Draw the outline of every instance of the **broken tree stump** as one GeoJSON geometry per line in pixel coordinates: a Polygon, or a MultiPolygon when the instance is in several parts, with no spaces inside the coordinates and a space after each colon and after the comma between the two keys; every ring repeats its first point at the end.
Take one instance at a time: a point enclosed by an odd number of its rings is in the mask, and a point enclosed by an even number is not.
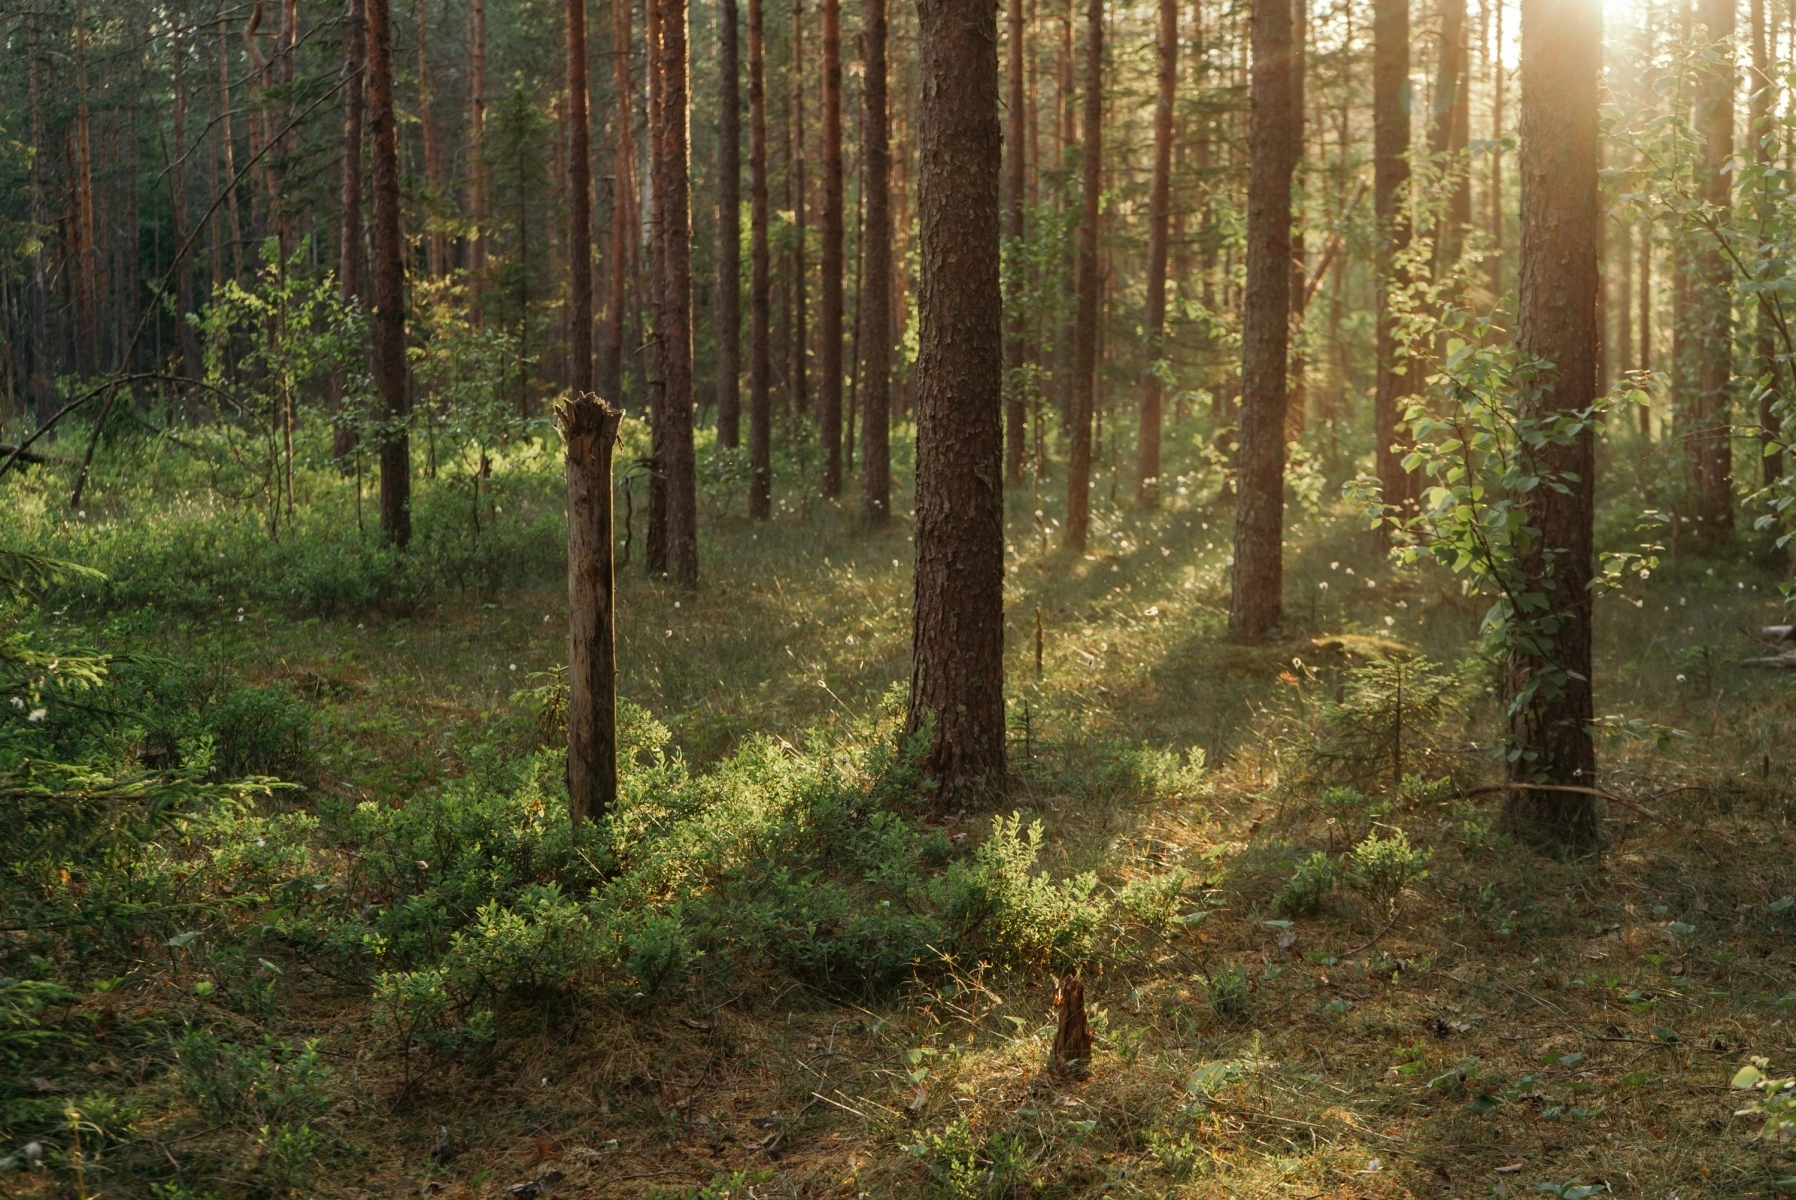
{"type": "Polygon", "coordinates": [[[566,777],[573,825],[604,815],[617,796],[616,724],[615,581],[612,472],[613,448],[622,414],[588,392],[572,399],[556,412],[567,444],[567,486],[569,633],[568,757],[566,777]]]}
{"type": "Polygon", "coordinates": [[[1053,1045],[1050,1067],[1054,1075],[1081,1080],[1086,1077],[1092,1053],[1092,1041],[1084,1005],[1082,982],[1076,974],[1069,973],[1063,977],[1057,989],[1055,1003],[1058,1016],[1058,1026],[1053,1045]]]}

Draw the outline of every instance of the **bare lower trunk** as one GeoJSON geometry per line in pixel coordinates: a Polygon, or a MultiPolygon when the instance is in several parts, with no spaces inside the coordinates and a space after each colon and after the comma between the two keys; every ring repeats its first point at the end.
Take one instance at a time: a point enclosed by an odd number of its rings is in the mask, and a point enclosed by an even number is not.
{"type": "Polygon", "coordinates": [[[468,248],[469,268],[477,273],[484,268],[486,260],[485,225],[488,220],[487,203],[487,170],[484,154],[484,128],[486,112],[486,0],[468,0],[470,64],[468,83],[468,111],[469,215],[473,223],[468,248]]]}
{"type": "MultiPolygon", "coordinates": [[[[1691,433],[1696,490],[1697,537],[1700,542],[1714,548],[1726,547],[1733,535],[1731,439],[1732,327],[1732,268],[1713,238],[1704,237],[1694,257],[1696,291],[1691,309],[1696,323],[1700,363],[1691,433]]],[[[1694,121],[1702,141],[1702,157],[1698,168],[1703,200],[1717,211],[1719,220],[1725,223],[1730,209],[1735,83],[1731,44],[1735,23],[1733,0],[1699,0],[1706,41],[1729,47],[1725,57],[1719,49],[1703,70],[1694,121]]]]}
{"type": "Polygon", "coordinates": [[[717,373],[717,439],[720,446],[734,449],[740,444],[740,339],[741,335],[740,186],[740,125],[738,0],[721,0],[719,11],[720,131],[718,224],[717,373]]]}
{"type": "Polygon", "coordinates": [[[920,0],[919,204],[921,268],[917,394],[916,560],[911,686],[907,733],[928,732],[921,765],[938,784],[936,806],[944,809],[1000,795],[1006,783],[1003,678],[1002,304],[999,256],[999,179],[1002,151],[995,38],[996,5],[988,0],[920,0]]]}
{"type": "Polygon", "coordinates": [[[1398,262],[1410,239],[1410,224],[1401,202],[1409,176],[1410,120],[1407,94],[1409,75],[1409,10],[1407,0],[1376,0],[1374,14],[1373,106],[1374,110],[1374,203],[1377,226],[1377,299],[1376,344],[1377,372],[1374,411],[1376,466],[1384,503],[1402,511],[1411,508],[1420,490],[1418,477],[1402,465],[1412,443],[1401,416],[1413,387],[1413,373],[1405,351],[1398,341],[1393,296],[1407,287],[1407,277],[1398,262]]]}
{"type": "MultiPolygon", "coordinates": [[[[341,182],[341,224],[339,254],[339,298],[345,305],[364,300],[364,246],[362,196],[362,167],[364,132],[366,25],[363,0],[349,0],[347,46],[344,70],[343,143],[341,182]]],[[[338,381],[337,397],[339,405],[332,428],[332,455],[340,460],[355,451],[356,442],[355,424],[339,410],[345,381],[338,381]]]]}
{"type": "Polygon", "coordinates": [[[1162,389],[1162,366],[1168,239],[1171,223],[1171,176],[1178,55],[1178,0],[1160,0],[1159,73],[1155,121],[1155,156],[1149,202],[1149,236],[1144,326],[1147,367],[1143,382],[1137,450],[1136,479],[1138,502],[1147,505],[1157,504],[1159,496],[1160,452],[1163,398],[1162,389]]]}
{"type": "Polygon", "coordinates": [[[861,244],[863,257],[862,309],[859,315],[865,346],[861,385],[864,395],[862,486],[862,518],[873,528],[886,524],[890,508],[890,400],[893,258],[887,96],[887,20],[885,0],[866,0],[866,58],[863,98],[864,108],[865,214],[861,244]]]}
{"type": "Polygon", "coordinates": [[[1101,154],[1104,14],[1103,0],[1088,0],[1082,174],[1082,209],[1075,266],[1077,313],[1074,329],[1071,428],[1064,541],[1069,550],[1083,551],[1087,537],[1092,450],[1092,425],[1095,397],[1099,287],[1098,245],[1102,178],[1101,154]]]}
{"type": "Polygon", "coordinates": [[[1007,261],[1007,310],[1004,354],[1005,426],[1005,471],[1008,482],[1022,483],[1025,445],[1025,326],[1024,295],[1029,282],[1024,259],[1026,158],[1025,131],[1025,33],[1023,0],[1006,0],[1007,62],[1006,74],[1008,131],[1006,138],[1006,243],[1011,253],[1007,261]]]}
{"type": "Polygon", "coordinates": [[[612,4],[613,20],[612,42],[616,101],[612,209],[607,275],[607,306],[601,362],[600,388],[608,402],[623,407],[623,385],[624,337],[627,303],[626,284],[631,253],[630,234],[636,195],[634,185],[635,166],[632,65],[629,50],[631,43],[631,4],[621,2],[612,4]]]}
{"type": "Polygon", "coordinates": [[[688,69],[686,0],[658,0],[660,109],[654,146],[655,237],[660,241],[661,285],[657,290],[656,335],[662,399],[657,418],[657,467],[664,473],[666,496],[666,542],[669,574],[682,589],[696,589],[699,582],[696,512],[691,276],[690,178],[688,172],[688,69]]]}
{"type": "Polygon", "coordinates": [[[1282,619],[1282,528],[1286,378],[1290,308],[1291,219],[1290,184],[1297,154],[1290,11],[1278,5],[1260,5],[1252,13],[1246,276],[1242,337],[1242,392],[1233,575],[1229,627],[1232,636],[1253,640],[1268,634],[1282,619]]]}
{"type": "Polygon", "coordinates": [[[389,0],[367,0],[369,101],[371,138],[373,286],[372,291],[372,352],[374,384],[382,404],[380,447],[380,527],[389,543],[403,549],[411,535],[407,376],[406,372],[403,267],[396,113],[394,108],[392,30],[389,0]]]}
{"type": "Polygon", "coordinates": [[[842,418],[844,303],[844,198],[840,0],[822,0],[823,82],[823,188],[822,243],[820,259],[820,348],[819,429],[823,459],[821,493],[826,498],[836,498],[842,489],[842,418]]]}
{"type": "MultiPolygon", "coordinates": [[[[418,116],[422,141],[427,207],[440,202],[441,194],[440,164],[433,109],[434,98],[428,66],[428,13],[427,0],[417,0],[417,64],[418,116]]],[[[431,278],[441,278],[448,271],[447,242],[440,220],[433,217],[428,222],[425,240],[426,270],[431,278]]],[[[584,27],[582,23],[581,38],[584,44],[584,27]]]]}
{"type": "Polygon", "coordinates": [[[763,0],[748,0],[751,234],[750,396],[749,433],[751,474],[748,505],[750,518],[766,520],[771,517],[770,406],[771,372],[769,202],[763,0]]]}

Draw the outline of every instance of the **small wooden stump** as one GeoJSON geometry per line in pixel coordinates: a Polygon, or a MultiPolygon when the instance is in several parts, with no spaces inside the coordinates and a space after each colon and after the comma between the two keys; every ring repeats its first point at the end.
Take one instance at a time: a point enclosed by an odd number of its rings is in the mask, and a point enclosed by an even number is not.
{"type": "Polygon", "coordinates": [[[1055,1003],[1059,1022],[1053,1046],[1050,1067],[1052,1073],[1063,1078],[1082,1079],[1086,1077],[1092,1054],[1092,1039],[1085,1011],[1082,982],[1076,974],[1070,973],[1063,977],[1056,992],[1055,1003]]]}
{"type": "Polygon", "coordinates": [[[572,824],[600,816],[614,803],[617,793],[616,736],[616,683],[612,472],[613,448],[622,414],[587,392],[558,409],[557,418],[567,443],[568,584],[570,625],[567,782],[572,824]]]}

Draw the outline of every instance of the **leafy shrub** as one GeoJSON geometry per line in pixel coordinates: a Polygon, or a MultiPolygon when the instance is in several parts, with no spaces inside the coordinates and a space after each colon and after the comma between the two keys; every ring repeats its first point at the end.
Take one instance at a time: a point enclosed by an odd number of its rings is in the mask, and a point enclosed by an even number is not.
{"type": "Polygon", "coordinates": [[[1347,879],[1351,886],[1362,893],[1377,912],[1387,919],[1394,919],[1404,891],[1428,875],[1426,866],[1431,856],[1426,848],[1413,847],[1403,829],[1393,829],[1388,837],[1381,837],[1375,829],[1347,855],[1347,879]]]}
{"type": "Polygon", "coordinates": [[[1318,911],[1325,903],[1334,886],[1338,869],[1335,859],[1325,852],[1316,851],[1300,862],[1292,876],[1274,896],[1271,903],[1272,911],[1281,916],[1288,917],[1308,915],[1318,911]]]}
{"type": "Polygon", "coordinates": [[[1094,896],[1096,875],[1087,873],[1059,882],[1033,871],[1045,835],[1039,819],[1023,831],[1020,812],[1007,817],[999,817],[986,841],[977,849],[971,864],[951,863],[944,880],[944,915],[961,939],[977,940],[999,957],[1017,961],[1041,961],[1057,969],[1077,966],[1090,956],[1106,906],[1094,896]]]}
{"type": "Polygon", "coordinates": [[[1324,704],[1320,731],[1305,749],[1303,777],[1314,782],[1337,781],[1363,789],[1379,782],[1397,790],[1406,774],[1431,752],[1433,736],[1448,714],[1447,695],[1458,681],[1435,662],[1419,658],[1375,661],[1350,669],[1341,700],[1324,704]]]}
{"type": "Polygon", "coordinates": [[[1228,960],[1216,970],[1200,977],[1199,982],[1206,997],[1217,1017],[1224,1020],[1236,1020],[1246,1016],[1251,1006],[1251,988],[1246,968],[1239,962],[1228,960]]]}
{"type": "Polygon", "coordinates": [[[1145,928],[1158,932],[1167,932],[1179,923],[1183,890],[1189,879],[1189,872],[1182,867],[1166,874],[1130,881],[1117,896],[1117,907],[1145,928]]]}
{"type": "Polygon", "coordinates": [[[241,1047],[225,1042],[209,1029],[197,1025],[188,1027],[176,1047],[182,1089],[211,1118],[264,1124],[315,1118],[329,1109],[329,1069],[319,1059],[315,1041],[296,1046],[265,1037],[260,1044],[241,1047]]]}

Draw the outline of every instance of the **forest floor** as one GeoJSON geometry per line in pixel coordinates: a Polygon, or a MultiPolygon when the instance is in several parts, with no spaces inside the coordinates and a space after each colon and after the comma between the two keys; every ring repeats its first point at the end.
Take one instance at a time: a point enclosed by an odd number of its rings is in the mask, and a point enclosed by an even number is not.
{"type": "MultiPolygon", "coordinates": [[[[294,1194],[346,1196],[670,1196],[1469,1197],[1489,1195],[1772,1196],[1796,1167],[1760,1140],[1729,1081],[1749,1054],[1796,1074],[1796,964],[1791,964],[1796,678],[1737,665],[1785,607],[1767,573],[1688,558],[1599,601],[1598,713],[1618,715],[1601,751],[1608,803],[1600,850],[1570,862],[1532,854],[1505,838],[1486,795],[1495,713],[1462,663],[1482,608],[1432,567],[1391,567],[1355,517],[1334,505],[1292,511],[1284,634],[1259,647],[1224,640],[1229,514],[1209,476],[1193,471],[1154,509],[1101,502],[1089,554],[1046,549],[1025,489],[1014,490],[1007,660],[1017,785],[1007,805],[1046,828],[1043,864],[1056,877],[1091,870],[1108,889],[1184,867],[1181,916],[1155,936],[1116,940],[1085,975],[1097,1047],[1087,1080],[1052,1078],[1053,973],[950,961],[883,995],[843,996],[766,971],[738,975],[728,996],[692,989],[646,1008],[601,1003],[510,1024],[478,1064],[380,1052],[368,992],[291,963],[278,1008],[238,1029],[240,1040],[313,1038],[331,1071],[336,1151],[318,1155],[294,1194]],[[1323,715],[1358,663],[1408,648],[1460,672],[1461,685],[1403,749],[1406,771],[1453,784],[1333,792],[1303,775],[1323,715]],[[1343,885],[1296,906],[1275,898],[1312,853],[1345,854],[1371,833],[1398,828],[1432,857],[1390,906],[1343,885]],[[1204,785],[1170,802],[1090,783],[1091,764],[1125,739],[1203,755],[1204,785]]],[[[620,693],[654,713],[691,763],[715,762],[755,732],[799,740],[864,719],[907,673],[910,550],[906,520],[869,535],[845,507],[814,503],[765,525],[715,512],[704,523],[704,590],[690,598],[627,568],[620,587],[620,693]]],[[[88,623],[95,638],[147,640],[176,660],[204,656],[254,681],[290,687],[314,714],[313,797],[395,804],[457,778],[474,748],[510,745],[531,720],[514,698],[563,658],[566,600],[558,581],[522,572],[513,586],[449,595],[406,612],[307,617],[225,600],[212,614],[146,608],[88,623]]],[[[214,1164],[256,1155],[173,1102],[142,1134],[170,1163],[210,1146],[214,1164]]],[[[205,1011],[170,959],[133,972],[135,994],[189,1022],[205,1011]]],[[[254,1175],[216,1168],[157,1196],[255,1193],[254,1175]]],[[[74,1194],[65,1178],[0,1173],[0,1195],[74,1194]]],[[[935,821],[954,843],[977,844],[997,814],[969,811],[935,821]]],[[[98,1053],[87,1068],[98,1079],[130,1076],[131,1063],[98,1053]]],[[[117,1175],[85,1194],[150,1195],[117,1175]]]]}

